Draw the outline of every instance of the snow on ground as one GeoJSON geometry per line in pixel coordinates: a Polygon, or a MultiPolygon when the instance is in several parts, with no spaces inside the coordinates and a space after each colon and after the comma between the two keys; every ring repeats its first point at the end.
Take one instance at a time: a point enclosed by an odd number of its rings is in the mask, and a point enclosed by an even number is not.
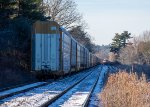
{"type": "Polygon", "coordinates": [[[100,73],[100,69],[102,67],[100,67],[96,69],[95,70],[95,71],[87,77],[80,83],[73,88],[61,97],[55,101],[55,102],[48,106],[51,107],[60,107],[58,106],[65,107],[80,107],[84,104],[90,93],[92,88],[93,88],[94,84],[98,78],[100,73]]]}
{"type": "Polygon", "coordinates": [[[39,82],[35,83],[23,86],[12,89],[1,92],[0,93],[0,98],[4,96],[8,95],[21,91],[31,88],[41,85],[46,83],[48,82],[39,82]]]}
{"type": "Polygon", "coordinates": [[[111,66],[104,66],[101,71],[101,73],[98,81],[96,86],[95,87],[95,88],[90,98],[88,107],[102,107],[101,100],[100,102],[99,95],[102,90],[104,85],[104,81],[105,77],[108,72],[115,72],[119,69],[117,67],[111,66]]]}
{"type": "Polygon", "coordinates": [[[0,105],[1,103],[0,107],[14,107],[18,106],[27,107],[34,107],[39,106],[44,103],[53,98],[64,90],[72,85],[87,75],[93,71],[93,69],[90,70],[85,72],[81,72],[75,75],[73,75],[69,77],[63,79],[41,87],[35,88],[29,91],[15,95],[11,97],[1,100],[0,101],[0,105]]]}
{"type": "Polygon", "coordinates": [[[90,98],[88,107],[96,107],[101,105],[100,102],[99,98],[99,94],[101,91],[103,87],[103,83],[105,76],[108,71],[108,66],[103,66],[102,70],[101,68],[101,73],[98,81],[95,87],[95,88],[92,93],[90,98]]]}

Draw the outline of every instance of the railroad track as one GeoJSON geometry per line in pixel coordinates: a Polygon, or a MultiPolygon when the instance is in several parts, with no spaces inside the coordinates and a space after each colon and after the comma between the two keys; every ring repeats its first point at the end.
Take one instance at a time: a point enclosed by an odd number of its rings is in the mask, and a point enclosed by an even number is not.
{"type": "Polygon", "coordinates": [[[89,75],[83,80],[79,83],[75,85],[72,89],[69,90],[59,98],[52,102],[50,101],[48,106],[48,104],[44,105],[41,106],[44,107],[59,107],[57,106],[66,107],[84,107],[88,105],[88,101],[93,90],[95,86],[96,85],[100,75],[101,71],[101,67],[100,67],[97,69],[89,75]]]}
{"type": "Polygon", "coordinates": [[[14,95],[10,97],[5,98],[0,100],[0,107],[9,106],[9,107],[24,106],[30,107],[40,106],[45,106],[49,104],[55,100],[53,99],[56,99],[63,95],[65,93],[69,90],[75,86],[83,80],[89,75],[97,69],[99,68],[97,67],[96,67],[84,72],[80,72],[79,74],[73,75],[64,79],[56,81],[57,82],[51,82],[53,83],[49,84],[39,87],[29,90],[29,91],[14,95]]]}
{"type": "Polygon", "coordinates": [[[34,83],[22,86],[7,90],[1,91],[0,94],[0,100],[4,99],[5,98],[10,97],[17,94],[30,90],[34,88],[35,88],[49,84],[51,83],[49,82],[37,82],[35,83],[34,83]]]}

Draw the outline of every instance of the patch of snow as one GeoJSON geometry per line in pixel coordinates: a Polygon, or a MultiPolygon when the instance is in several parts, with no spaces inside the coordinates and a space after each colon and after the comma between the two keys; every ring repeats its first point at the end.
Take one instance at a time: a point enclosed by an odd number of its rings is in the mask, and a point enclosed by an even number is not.
{"type": "Polygon", "coordinates": [[[100,73],[99,68],[98,68],[94,70],[94,72],[87,77],[81,82],[75,86],[75,87],[70,90],[65,94],[58,99],[56,100],[58,101],[56,101],[50,105],[48,106],[51,107],[59,107],[57,106],[66,107],[81,107],[85,102],[87,98],[88,98],[92,88],[93,88],[94,84],[98,78],[100,73]]]}
{"type": "Polygon", "coordinates": [[[103,66],[101,72],[99,79],[92,94],[90,98],[88,107],[102,107],[101,101],[100,100],[99,95],[103,88],[104,83],[103,83],[107,72],[109,71],[107,70],[115,72],[117,69],[116,67],[107,66],[103,66]]]}
{"type": "Polygon", "coordinates": [[[57,81],[47,85],[41,87],[35,88],[26,92],[15,95],[11,97],[9,97],[0,101],[1,103],[0,107],[5,107],[3,106],[8,107],[6,106],[13,107],[20,106],[24,107],[29,106],[27,107],[32,107],[39,106],[53,98],[60,93],[78,81],[88,75],[94,70],[92,69],[90,70],[85,72],[81,72],[75,75],[73,75],[69,77],[67,77],[61,80],[57,80],[57,81]]]}
{"type": "Polygon", "coordinates": [[[1,97],[15,93],[21,91],[31,88],[37,86],[47,83],[45,82],[38,82],[36,83],[35,83],[23,86],[12,89],[1,92],[0,93],[0,97],[1,97]]]}

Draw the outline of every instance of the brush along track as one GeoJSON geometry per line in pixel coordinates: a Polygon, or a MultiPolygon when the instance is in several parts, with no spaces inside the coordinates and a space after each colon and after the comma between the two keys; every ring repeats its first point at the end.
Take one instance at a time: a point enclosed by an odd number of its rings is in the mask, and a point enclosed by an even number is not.
{"type": "Polygon", "coordinates": [[[60,96],[61,94],[75,86],[77,84],[85,78],[91,73],[93,72],[91,71],[95,71],[93,70],[98,68],[97,67],[93,69],[90,69],[90,70],[85,72],[81,72],[75,75],[73,75],[64,79],[60,80],[57,81],[47,85],[41,87],[35,88],[26,92],[15,95],[11,97],[10,97],[0,100],[1,105],[0,106],[1,107],[7,106],[11,107],[22,106],[30,107],[33,106],[31,107],[41,106],[45,104],[51,100],[52,99],[60,96]]]}

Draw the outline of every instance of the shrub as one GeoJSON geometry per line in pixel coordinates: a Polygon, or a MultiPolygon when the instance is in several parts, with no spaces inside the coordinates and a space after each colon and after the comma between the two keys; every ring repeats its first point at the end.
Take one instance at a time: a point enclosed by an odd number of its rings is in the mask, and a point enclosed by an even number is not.
{"type": "Polygon", "coordinates": [[[146,81],[146,78],[144,74],[139,78],[138,79],[138,75],[134,73],[130,73],[130,74],[126,72],[120,72],[116,74],[111,74],[108,79],[108,81],[103,91],[100,95],[101,100],[104,107],[150,107],[150,83],[146,81]]]}

